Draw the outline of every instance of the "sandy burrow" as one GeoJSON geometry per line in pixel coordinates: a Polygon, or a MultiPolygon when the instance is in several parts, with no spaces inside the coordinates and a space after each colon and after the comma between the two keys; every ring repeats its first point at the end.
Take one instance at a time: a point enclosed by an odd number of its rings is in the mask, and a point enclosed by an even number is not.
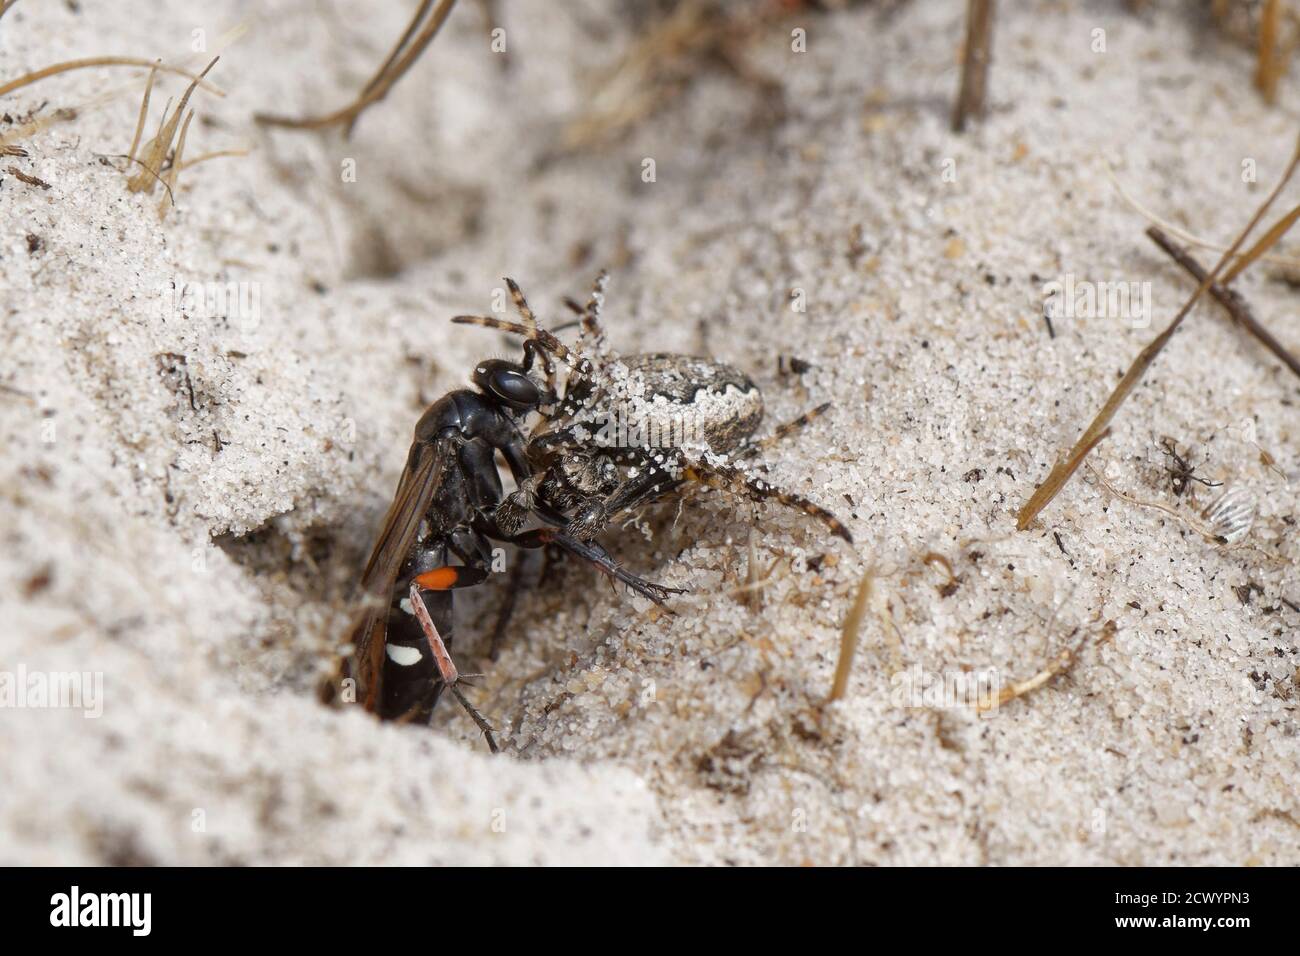
{"type": "MultiPolygon", "coordinates": [[[[123,169],[145,76],[137,70],[88,71],[48,80],[0,100],[0,135],[30,153],[3,161],[50,184],[32,187],[0,168],[0,490],[0,670],[45,678],[74,671],[102,681],[102,715],[29,706],[0,713],[0,862],[327,863],[1297,863],[1297,614],[1293,609],[1297,382],[1207,305],[1199,308],[1127,406],[1095,460],[1114,489],[1173,513],[1115,498],[1094,479],[1075,482],[1029,531],[1015,533],[1014,513],[1137,351],[1190,291],[1106,175],[1180,227],[1222,242],[1249,216],[1293,144],[1294,117],[1249,92],[1250,57],[1168,3],[1134,17],[1119,5],[1001,4],[990,117],[962,138],[948,132],[962,2],[894,4],[772,19],[740,45],[749,79],[707,63],[679,94],[632,126],[575,151],[563,139],[636,29],[599,5],[518,1],[505,11],[507,54],[494,54],[478,6],[465,3],[413,73],[344,140],[336,134],[266,133],[251,115],[338,106],[362,83],[404,25],[400,9],[349,22],[349,4],[283,3],[18,5],[0,24],[0,79],[71,57],[118,53],[198,67],[220,51],[212,78],[228,95],[197,94],[188,151],[252,148],[187,170],[165,221],[154,195],[129,194],[123,169]],[[523,594],[500,661],[482,657],[504,581],[467,593],[459,608],[461,669],[485,672],[473,696],[502,729],[509,754],[491,759],[468,721],[445,706],[432,729],[388,726],[316,703],[349,589],[397,477],[415,417],[481,356],[514,349],[496,334],[447,325],[450,314],[487,309],[509,274],[548,317],[604,263],[614,267],[606,320],[618,348],[710,352],[752,371],[775,423],[829,399],[835,411],[767,456],[771,478],[837,512],[858,540],[845,548],[803,516],[705,493],[654,509],[605,540],[636,571],[691,591],[667,616],[569,566],[523,594]],[[1220,548],[1191,530],[1215,489],[1173,494],[1159,438],[1174,436],[1207,476],[1247,490],[1260,512],[1244,542],[1220,548]],[[1073,666],[1048,685],[981,718],[951,699],[909,696],[908,681],[985,674],[1005,685],[1030,677],[1070,648],[1073,666]],[[1042,321],[1044,285],[1066,281],[1143,283],[1149,311],[1042,321]],[[846,699],[824,708],[847,608],[865,573],[875,582],[846,699]],[[751,547],[762,598],[734,594],[750,576],[751,547]],[[779,354],[812,363],[802,375],[778,371],[779,354]],[[24,118],[77,113],[25,134],[24,118]],[[177,284],[196,293],[179,305],[162,293],[177,284]]],[[[1294,341],[1290,288],[1266,265],[1239,283],[1260,317],[1294,341]]],[[[184,82],[161,78],[151,122],[184,82]]]]}

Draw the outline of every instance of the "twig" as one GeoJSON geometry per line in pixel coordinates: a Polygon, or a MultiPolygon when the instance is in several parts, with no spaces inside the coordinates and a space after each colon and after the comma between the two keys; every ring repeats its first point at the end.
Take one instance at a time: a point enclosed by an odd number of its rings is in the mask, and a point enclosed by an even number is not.
{"type": "MultiPolygon", "coordinates": [[[[1201,238],[1162,218],[1141,203],[1123,188],[1116,177],[1112,168],[1107,163],[1106,174],[1124,202],[1140,215],[1151,223],[1160,227],[1168,234],[1191,246],[1207,249],[1212,252],[1223,253],[1227,247],[1201,238]]],[[[1259,260],[1293,269],[1300,269],[1300,258],[1278,255],[1262,255],[1259,260]]]]}
{"type": "MultiPolygon", "coordinates": [[[[1211,285],[1262,219],[1300,164],[1300,137],[1295,150],[1281,178],[1245,228],[1202,281],[1167,327],[1140,352],[1095,418],[1078,440],[1064,462],[1058,462],[1020,511],[1017,518],[1017,530],[1024,530],[1056,496],[1095,445],[1104,437],[1114,416],[1148,369],[1171,339],[1200,297],[1211,285]]],[[[1281,235],[1274,229],[1269,234],[1275,242],[1281,235]]]]}
{"type": "Polygon", "coordinates": [[[356,121],[364,110],[385,97],[389,91],[406,72],[437,34],[454,6],[456,0],[441,0],[433,11],[430,18],[418,35],[411,39],[416,26],[429,10],[430,0],[423,0],[403,36],[381,68],[367,84],[360,96],[347,106],[328,114],[312,117],[296,118],[257,113],[254,120],[264,125],[295,129],[319,129],[341,123],[345,125],[345,134],[349,134],[356,121]],[[398,55],[405,45],[405,51],[398,55]]]}
{"type": "MultiPolygon", "coordinates": [[[[1300,378],[1300,361],[1265,328],[1255,318],[1242,297],[1234,290],[1224,288],[1220,283],[1214,283],[1207,290],[1224,308],[1232,319],[1248,331],[1296,375],[1300,378]]],[[[1147,235],[1176,262],[1198,281],[1204,281],[1206,271],[1187,251],[1177,245],[1158,227],[1152,226],[1147,229],[1147,235]]]]}
{"type": "Polygon", "coordinates": [[[202,88],[224,98],[225,92],[211,83],[202,80],[200,76],[181,68],[167,66],[156,61],[127,57],[96,57],[63,62],[25,75],[0,87],[0,97],[55,74],[78,69],[113,65],[154,68],[158,70],[183,76],[198,83],[202,88]]]}
{"type": "Polygon", "coordinates": [[[11,165],[7,168],[7,172],[25,184],[47,190],[52,187],[49,183],[34,176],[24,173],[16,167],[11,165]]]}
{"type": "Polygon", "coordinates": [[[952,130],[959,133],[964,131],[968,117],[979,117],[984,113],[988,74],[991,58],[991,47],[994,10],[994,0],[968,0],[966,27],[966,38],[963,59],[961,82],[952,123],[952,130]]]}

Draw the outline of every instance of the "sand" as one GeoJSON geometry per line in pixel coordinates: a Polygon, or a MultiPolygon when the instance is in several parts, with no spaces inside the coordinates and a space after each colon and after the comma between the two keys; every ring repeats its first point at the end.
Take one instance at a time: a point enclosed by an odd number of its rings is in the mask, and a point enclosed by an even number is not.
{"type": "MultiPolygon", "coordinates": [[[[1300,862],[1298,584],[1294,581],[1298,381],[1208,304],[1199,306],[1126,406],[1086,472],[1024,533],[1014,515],[1132,359],[1191,291],[1110,179],[1169,222],[1214,243],[1229,242],[1280,173],[1295,139],[1294,78],[1270,108],[1248,87],[1253,59],[1179,4],[1001,4],[988,118],[961,137],[948,131],[964,3],[894,3],[777,18],[740,44],[748,80],[711,63],[662,108],[580,150],[564,147],[601,77],[628,50],[637,24],[596,4],[502,4],[507,53],[496,54],[478,4],[462,3],[428,54],[346,141],[337,133],[266,131],[251,116],[342,106],[387,53],[411,5],[383,5],[357,19],[343,3],[24,3],[0,20],[0,80],[69,58],[120,53],[196,68],[222,54],[210,77],[227,95],[197,92],[186,155],[249,148],[184,170],[167,218],[123,173],[146,73],[117,67],[60,75],[0,99],[0,136],[29,153],[0,162],[0,672],[36,681],[87,674],[82,708],[11,699],[0,716],[0,863],[337,863],[1292,864],[1300,862]],[[446,319],[488,309],[506,274],[555,322],[603,264],[612,270],[605,320],[617,349],[709,353],[749,371],[765,393],[769,428],[827,400],[834,410],[765,456],[770,479],[835,511],[856,536],[850,548],[801,514],[705,492],[654,508],[603,540],[633,571],[690,591],[666,615],[569,564],[522,593],[499,661],[484,657],[506,580],[493,581],[458,602],[457,658],[507,747],[493,758],[466,717],[444,703],[432,728],[387,726],[315,698],[346,617],[346,598],[386,507],[421,408],[464,380],[477,357],[515,354],[514,342],[446,319]],[[1137,283],[1131,307],[1042,320],[1050,284],[1137,283]],[[1201,511],[1229,486],[1258,504],[1249,532],[1228,547],[1203,537],[1201,511]],[[827,707],[845,616],[865,576],[872,588],[846,695],[827,707]],[[963,679],[1007,689],[1057,662],[1054,680],[981,716],[965,704],[963,679]],[[1209,481],[1177,495],[1160,442],[1167,435],[1209,481]],[[77,110],[36,133],[18,128],[35,111],[77,110]],[[812,364],[793,375],[779,355],[812,364]]],[[[1285,266],[1262,264],[1237,283],[1261,320],[1296,344],[1285,266]]],[[[160,76],[147,136],[185,81],[160,76]]]]}

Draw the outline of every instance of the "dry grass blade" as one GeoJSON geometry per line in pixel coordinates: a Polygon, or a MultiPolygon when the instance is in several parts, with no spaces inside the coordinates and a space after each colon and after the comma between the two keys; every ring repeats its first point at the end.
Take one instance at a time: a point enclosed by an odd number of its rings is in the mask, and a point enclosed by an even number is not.
{"type": "Polygon", "coordinates": [[[168,170],[163,182],[166,187],[166,197],[160,201],[158,211],[160,220],[165,218],[168,208],[175,205],[175,191],[182,166],[182,160],[189,127],[194,115],[192,108],[187,115],[181,128],[180,136],[168,170]]]}
{"type": "MultiPolygon", "coordinates": [[[[1224,288],[1221,283],[1213,283],[1208,291],[1224,308],[1233,320],[1248,331],[1276,357],[1280,360],[1296,375],[1300,378],[1300,361],[1262,325],[1255,318],[1248,305],[1236,291],[1224,288]]],[[[1190,253],[1174,244],[1157,226],[1147,228],[1147,235],[1163,250],[1199,282],[1204,280],[1206,272],[1190,253]]]]}
{"type": "MultiPolygon", "coordinates": [[[[1056,495],[1096,446],[1110,434],[1110,427],[1105,427],[1093,436],[1091,426],[1073,449],[1066,460],[1055,465],[1050,473],[1018,515],[1017,530],[1024,530],[1033,519],[1056,495]]],[[[1105,416],[1107,421],[1110,416],[1106,414],[1119,393],[1118,388],[1106,406],[1093,422],[1093,428],[1105,416]]]]}
{"type": "Polygon", "coordinates": [[[1265,0],[1259,26],[1257,67],[1254,79],[1256,87],[1267,103],[1271,104],[1276,101],[1278,83],[1285,70],[1285,62],[1279,51],[1279,33],[1281,10],[1281,0],[1265,0]]]}
{"type": "MultiPolygon", "coordinates": [[[[1057,464],[1018,513],[1017,528],[1023,531],[1055,497],[1077,470],[1088,454],[1105,435],[1114,416],[1148,369],[1171,339],[1195,304],[1208,289],[1262,219],[1293,175],[1300,161],[1300,138],[1283,175],[1245,228],[1202,281],[1165,330],[1142,350],[1108,398],[1104,406],[1078,440],[1065,461],[1057,464]]],[[[1275,242],[1281,235],[1276,226],[1269,232],[1275,242]]],[[[1256,255],[1265,251],[1265,247],[1257,250],[1256,255]]]]}
{"type": "MultiPolygon", "coordinates": [[[[1189,246],[1205,249],[1211,252],[1223,253],[1227,247],[1199,237],[1162,218],[1134,198],[1119,182],[1109,164],[1106,169],[1107,175],[1120,197],[1127,205],[1153,225],[1157,226],[1170,236],[1178,239],[1189,246]]],[[[1266,254],[1259,257],[1259,261],[1267,262],[1295,270],[1300,270],[1300,258],[1282,255],[1270,255],[1266,254]]]]}
{"type": "Polygon", "coordinates": [[[196,75],[184,69],[164,65],[158,62],[140,58],[122,57],[97,57],[62,62],[22,76],[0,87],[0,97],[53,75],[73,70],[103,66],[124,66],[143,67],[180,75],[192,80],[208,92],[224,97],[226,93],[214,85],[201,79],[207,73],[196,75]]]}
{"type": "Polygon", "coordinates": [[[314,117],[296,118],[262,114],[255,114],[255,120],[261,124],[296,129],[319,129],[338,124],[345,124],[346,133],[350,134],[352,127],[365,109],[382,99],[411,66],[438,33],[454,7],[456,0],[441,0],[418,35],[414,35],[417,24],[429,13],[431,2],[423,0],[410,24],[382,67],[368,83],[359,97],[347,106],[328,114],[314,117]]]}
{"type": "Polygon", "coordinates": [[[990,62],[994,11],[994,0],[968,0],[965,44],[962,69],[961,83],[952,121],[952,131],[960,133],[965,129],[968,118],[981,116],[984,112],[990,62]]]}
{"type": "Polygon", "coordinates": [[[178,168],[183,171],[199,164],[214,159],[232,157],[241,157],[249,155],[251,151],[249,148],[231,148],[205,153],[179,164],[178,168]]]}
{"type": "Polygon", "coordinates": [[[161,61],[156,61],[150,71],[138,116],[136,128],[128,155],[128,159],[134,161],[146,119],[152,90],[161,61]]]}
{"type": "MultiPolygon", "coordinates": [[[[208,73],[218,61],[216,56],[199,76],[189,85],[176,108],[169,114],[166,110],[158,133],[143,147],[143,155],[138,161],[142,168],[128,180],[128,189],[132,192],[152,192],[154,185],[161,181],[161,174],[182,117],[185,113],[188,102],[200,79],[208,73]]],[[[163,182],[169,192],[171,184],[163,182]]]]}
{"type": "Polygon", "coordinates": [[[415,35],[420,23],[424,20],[433,4],[433,0],[421,0],[421,4],[397,43],[379,69],[366,84],[362,91],[363,96],[373,91],[386,77],[415,35]]]}
{"type": "Polygon", "coordinates": [[[628,129],[678,94],[681,87],[664,84],[659,72],[672,66],[685,71],[692,55],[716,46],[729,21],[715,18],[716,10],[694,0],[684,0],[660,21],[648,26],[616,66],[598,79],[593,96],[582,113],[568,125],[562,136],[561,150],[576,151],[605,142],[628,129]]]}
{"type": "Polygon", "coordinates": [[[1298,206],[1279,221],[1256,243],[1236,261],[1225,274],[1221,284],[1226,285],[1230,283],[1250,265],[1281,239],[1300,217],[1300,206],[1298,206]]]}
{"type": "Polygon", "coordinates": [[[875,574],[868,570],[864,575],[860,584],[853,604],[845,620],[841,634],[840,652],[835,671],[832,688],[825,703],[833,703],[843,698],[847,691],[853,661],[863,620],[869,603],[874,591],[875,574]]]}

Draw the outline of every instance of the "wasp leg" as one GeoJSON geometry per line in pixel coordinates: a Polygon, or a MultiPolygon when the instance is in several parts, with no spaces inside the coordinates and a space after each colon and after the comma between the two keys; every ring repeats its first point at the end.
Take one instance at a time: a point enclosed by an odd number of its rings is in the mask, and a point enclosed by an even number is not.
{"type": "MultiPolygon", "coordinates": [[[[412,612],[423,630],[435,663],[441,683],[450,689],[452,693],[483,733],[492,754],[499,752],[492,727],[472,705],[456,685],[462,679],[428,611],[421,593],[422,586],[419,580],[427,575],[419,575],[410,585],[409,596],[412,612]]],[[[445,567],[435,571],[459,570],[445,567]]]]}
{"type": "Polygon", "coordinates": [[[503,602],[495,623],[489,646],[488,658],[494,662],[498,660],[505,633],[517,602],[518,593],[522,586],[523,574],[525,566],[524,557],[522,552],[512,567],[503,602]]]}
{"type": "Polygon", "coordinates": [[[507,539],[520,547],[532,549],[540,548],[553,544],[582,559],[613,580],[619,581],[659,606],[669,610],[664,602],[670,594],[687,593],[684,589],[673,588],[648,581],[629,572],[617,563],[605,549],[596,543],[579,541],[557,528],[541,528],[507,539]]]}
{"type": "Polygon", "coordinates": [[[491,725],[482,715],[468,700],[458,686],[452,685],[450,689],[452,693],[483,734],[492,754],[499,753],[499,747],[495,739],[494,730],[491,725]]]}

